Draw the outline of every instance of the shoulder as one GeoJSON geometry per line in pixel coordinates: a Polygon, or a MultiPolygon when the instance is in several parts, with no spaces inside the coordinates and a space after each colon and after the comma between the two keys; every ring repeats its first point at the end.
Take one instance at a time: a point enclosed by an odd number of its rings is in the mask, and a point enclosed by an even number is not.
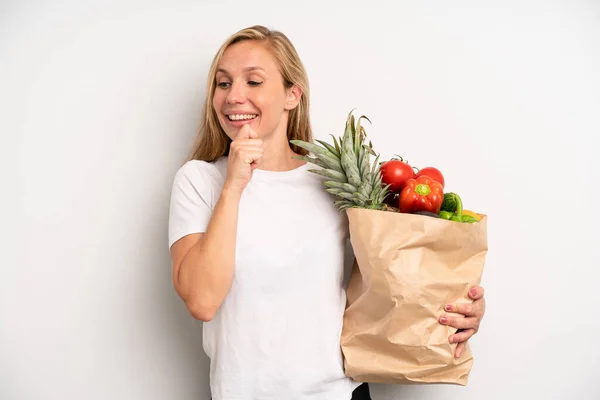
{"type": "Polygon", "coordinates": [[[198,189],[200,187],[217,185],[223,181],[226,175],[227,163],[227,157],[223,157],[213,162],[209,162],[200,160],[192,160],[188,161],[177,170],[174,177],[174,186],[189,185],[198,189]]]}
{"type": "Polygon", "coordinates": [[[190,160],[181,166],[176,173],[175,177],[186,177],[202,175],[217,175],[221,174],[226,171],[227,161],[227,157],[222,157],[217,160],[213,162],[209,162],[200,160],[190,160]]]}

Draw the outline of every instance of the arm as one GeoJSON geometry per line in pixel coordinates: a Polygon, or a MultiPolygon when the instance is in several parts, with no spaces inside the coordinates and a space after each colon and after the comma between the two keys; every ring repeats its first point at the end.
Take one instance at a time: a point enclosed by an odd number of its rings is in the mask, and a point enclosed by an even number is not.
{"type": "Polygon", "coordinates": [[[210,321],[224,300],[230,288],[233,277],[239,204],[240,196],[236,191],[224,188],[216,205],[212,216],[205,233],[192,234],[185,236],[173,244],[171,251],[173,280],[176,291],[183,300],[190,313],[193,317],[203,321],[210,321]]]}
{"type": "MultiPolygon", "coordinates": [[[[200,233],[190,233],[181,237],[171,245],[171,251],[173,282],[176,290],[192,316],[203,321],[210,321],[219,309],[231,287],[234,270],[239,205],[242,193],[263,154],[263,143],[249,126],[245,124],[231,144],[228,159],[227,175],[220,196],[213,209],[204,232],[200,233]]],[[[205,215],[205,211],[197,211],[197,205],[203,202],[200,198],[190,199],[189,194],[183,194],[179,189],[173,201],[174,209],[185,210],[183,217],[174,219],[176,225],[182,220],[189,222],[197,219],[200,214],[205,215]]],[[[196,230],[187,232],[200,232],[203,226],[196,230]]],[[[198,191],[190,189],[190,193],[198,191]]]]}

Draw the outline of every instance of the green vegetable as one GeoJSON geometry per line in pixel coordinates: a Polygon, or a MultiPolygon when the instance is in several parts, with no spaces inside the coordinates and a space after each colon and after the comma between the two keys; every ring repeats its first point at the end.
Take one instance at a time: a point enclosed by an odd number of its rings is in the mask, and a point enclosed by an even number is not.
{"type": "Polygon", "coordinates": [[[470,215],[465,215],[464,213],[461,217],[461,222],[466,223],[471,223],[478,222],[478,220],[474,217],[470,215]]]}
{"type": "Polygon", "coordinates": [[[470,223],[477,222],[477,219],[470,215],[462,215],[463,208],[462,201],[459,195],[455,193],[450,192],[444,194],[444,198],[439,215],[442,219],[450,220],[457,222],[470,223]]]}
{"type": "Polygon", "coordinates": [[[453,218],[457,219],[458,218],[454,212],[448,211],[440,211],[439,215],[442,219],[451,220],[453,218]]]}
{"type": "Polygon", "coordinates": [[[461,214],[460,216],[455,213],[447,211],[440,211],[439,217],[443,219],[450,220],[458,222],[469,223],[477,222],[477,219],[472,216],[468,215],[463,215],[461,214]]]}
{"type": "Polygon", "coordinates": [[[450,192],[444,194],[444,198],[440,209],[442,211],[456,212],[456,211],[458,207],[458,201],[456,200],[460,200],[459,196],[455,193],[450,192]]]}

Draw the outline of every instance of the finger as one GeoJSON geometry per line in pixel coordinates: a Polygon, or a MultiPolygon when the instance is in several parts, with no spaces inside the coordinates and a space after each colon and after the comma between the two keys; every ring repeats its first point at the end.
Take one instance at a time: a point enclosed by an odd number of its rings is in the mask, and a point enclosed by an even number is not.
{"type": "Polygon", "coordinates": [[[468,316],[474,316],[476,313],[476,305],[472,303],[449,303],[451,304],[447,304],[444,308],[446,312],[452,312],[462,314],[468,316]]]}
{"type": "Polygon", "coordinates": [[[245,138],[243,139],[237,140],[234,142],[236,147],[243,146],[251,146],[262,147],[264,142],[260,139],[249,139],[245,138]]]}
{"type": "Polygon", "coordinates": [[[260,148],[245,148],[243,149],[239,149],[241,150],[236,153],[237,158],[241,159],[246,163],[248,164],[262,158],[264,151],[260,148]]]}
{"type": "Polygon", "coordinates": [[[445,316],[440,317],[440,324],[446,325],[454,327],[458,329],[472,329],[477,330],[479,326],[479,320],[476,318],[455,317],[445,316]]]}
{"type": "Polygon", "coordinates": [[[231,145],[230,149],[232,154],[236,154],[239,155],[245,153],[243,152],[253,151],[264,152],[264,148],[262,145],[252,144],[245,144],[243,143],[241,144],[233,142],[231,145]]]}
{"type": "Polygon", "coordinates": [[[239,141],[243,139],[249,139],[250,137],[250,126],[246,124],[247,125],[242,126],[238,132],[234,140],[237,141],[239,141]]]}
{"type": "Polygon", "coordinates": [[[252,167],[255,168],[261,162],[263,154],[263,152],[262,148],[260,149],[251,151],[253,160],[251,164],[252,167]]]}
{"type": "Polygon", "coordinates": [[[468,340],[476,333],[474,329],[467,329],[462,331],[461,331],[454,334],[449,337],[449,342],[452,343],[460,343],[465,342],[468,340]]]}
{"type": "Polygon", "coordinates": [[[236,141],[242,139],[256,139],[258,136],[255,131],[251,128],[249,124],[244,124],[240,129],[235,139],[236,141]]]}
{"type": "Polygon", "coordinates": [[[455,353],[455,358],[460,358],[460,355],[461,357],[463,351],[466,346],[466,342],[461,342],[457,345],[455,353]]]}
{"type": "Polygon", "coordinates": [[[253,172],[260,164],[262,159],[263,158],[257,158],[259,159],[255,159],[250,165],[253,172]]]}
{"type": "Polygon", "coordinates": [[[249,138],[253,139],[257,139],[258,137],[257,131],[256,133],[249,125],[244,125],[248,127],[249,133],[249,138]]]}
{"type": "Polygon", "coordinates": [[[253,161],[262,157],[264,150],[262,146],[238,144],[232,141],[230,148],[230,158],[235,159],[241,159],[244,163],[249,164],[253,161]]]}
{"type": "Polygon", "coordinates": [[[245,151],[240,154],[240,158],[247,164],[257,163],[262,157],[263,156],[263,152],[262,151],[252,150],[248,150],[246,151],[245,151]]]}
{"type": "Polygon", "coordinates": [[[483,316],[485,308],[485,299],[481,298],[471,303],[452,303],[448,304],[443,308],[448,312],[452,312],[456,313],[461,314],[468,317],[475,317],[481,319],[483,316]]]}
{"type": "Polygon", "coordinates": [[[236,145],[232,147],[234,152],[236,152],[240,153],[246,151],[264,151],[264,147],[262,145],[258,144],[249,144],[245,143],[247,144],[236,144],[236,145]]]}
{"type": "Polygon", "coordinates": [[[469,292],[469,297],[475,300],[482,298],[483,298],[484,294],[484,288],[480,286],[473,286],[469,292]]]}

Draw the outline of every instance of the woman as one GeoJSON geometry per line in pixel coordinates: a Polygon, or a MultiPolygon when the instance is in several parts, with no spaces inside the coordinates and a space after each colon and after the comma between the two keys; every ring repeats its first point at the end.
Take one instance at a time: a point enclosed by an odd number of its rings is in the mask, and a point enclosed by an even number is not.
{"type": "MultiPolygon", "coordinates": [[[[310,166],[292,156],[307,153],[289,144],[290,139],[313,140],[309,116],[309,89],[306,73],[294,47],[282,33],[255,26],[233,34],[217,52],[208,76],[207,95],[202,113],[198,139],[192,158],[177,173],[174,179],[170,210],[169,233],[174,285],[192,316],[203,321],[203,347],[211,360],[210,373],[211,392],[214,400],[264,399],[293,400],[370,399],[368,386],[353,381],[344,375],[340,339],[345,300],[344,250],[348,234],[344,214],[337,211],[317,176],[307,171],[310,166]]],[[[459,342],[457,352],[476,330],[483,315],[483,288],[475,287],[475,303],[464,309],[449,309],[464,314],[466,318],[444,321],[462,330],[449,339],[459,342]]]]}

